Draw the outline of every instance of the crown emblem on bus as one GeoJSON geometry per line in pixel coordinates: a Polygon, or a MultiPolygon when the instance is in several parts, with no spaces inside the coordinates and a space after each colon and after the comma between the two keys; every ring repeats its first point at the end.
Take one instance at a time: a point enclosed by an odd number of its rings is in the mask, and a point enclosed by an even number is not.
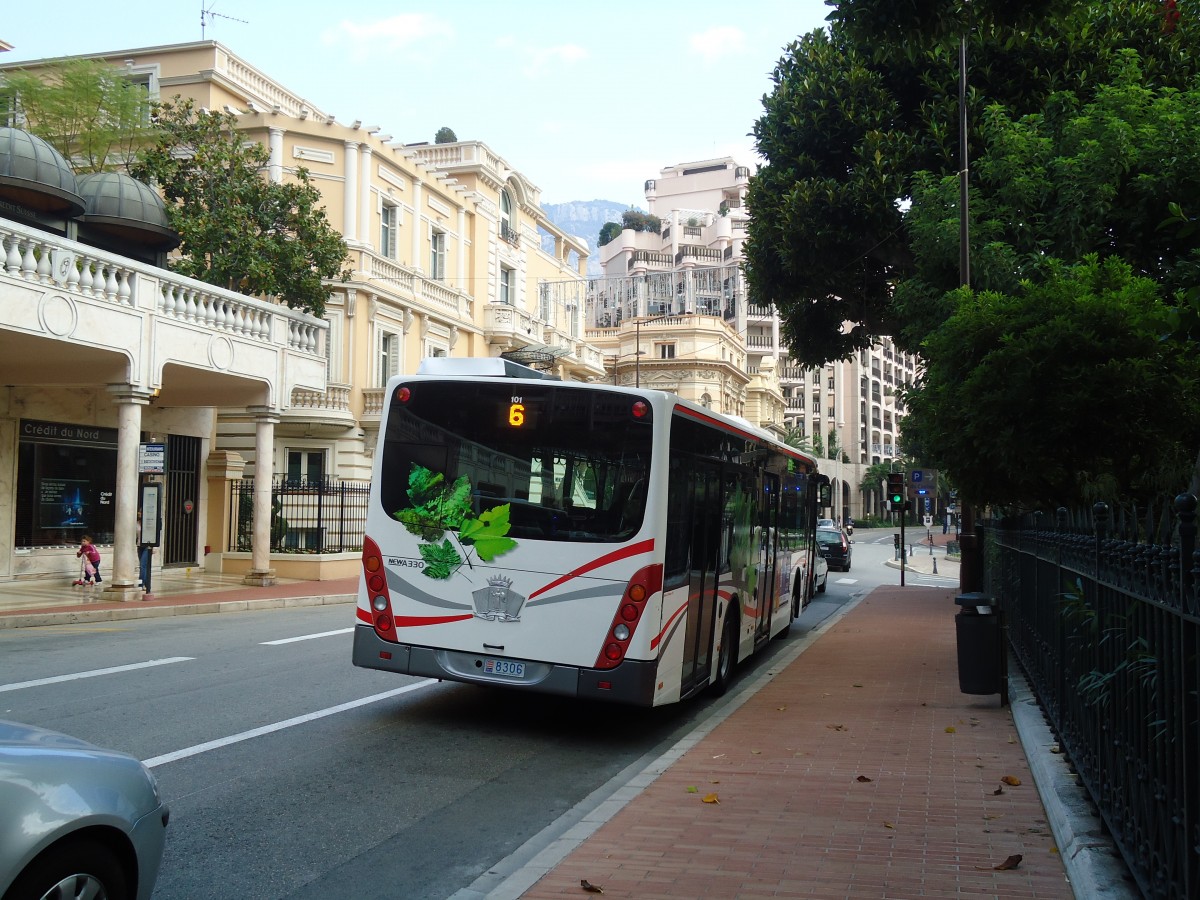
{"type": "Polygon", "coordinates": [[[511,590],[513,580],[504,576],[494,576],[488,580],[488,586],[472,592],[476,617],[491,621],[515,622],[520,620],[520,613],[527,598],[511,590]]]}

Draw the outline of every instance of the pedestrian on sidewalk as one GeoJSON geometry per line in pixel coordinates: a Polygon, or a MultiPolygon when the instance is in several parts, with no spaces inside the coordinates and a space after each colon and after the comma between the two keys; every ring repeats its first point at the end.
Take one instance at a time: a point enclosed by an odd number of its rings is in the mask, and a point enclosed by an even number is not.
{"type": "Polygon", "coordinates": [[[139,584],[147,595],[151,592],[151,568],[153,545],[142,542],[142,513],[139,509],[137,516],[137,532],[136,539],[138,543],[139,577],[139,584]]]}
{"type": "Polygon", "coordinates": [[[99,551],[94,544],[90,536],[86,534],[82,536],[80,548],[75,556],[84,560],[84,578],[82,584],[92,584],[94,576],[96,584],[102,583],[100,568],[101,559],[99,551]]]}

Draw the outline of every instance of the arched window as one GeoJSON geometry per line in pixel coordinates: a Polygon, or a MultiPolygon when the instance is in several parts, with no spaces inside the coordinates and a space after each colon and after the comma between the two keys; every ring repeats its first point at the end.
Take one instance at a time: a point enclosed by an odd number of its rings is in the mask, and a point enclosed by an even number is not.
{"type": "Polygon", "coordinates": [[[500,192],[500,235],[503,240],[516,246],[517,240],[517,234],[512,209],[512,198],[508,188],[503,188],[500,192]]]}

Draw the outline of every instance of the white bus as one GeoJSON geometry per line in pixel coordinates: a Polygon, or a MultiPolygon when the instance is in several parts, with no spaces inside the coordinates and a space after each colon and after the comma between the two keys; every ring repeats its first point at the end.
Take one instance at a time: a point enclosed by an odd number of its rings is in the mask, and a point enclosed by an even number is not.
{"type": "Polygon", "coordinates": [[[817,497],[829,489],[814,460],[746,422],[725,417],[669,393],[559,380],[502,359],[450,360],[424,360],[417,375],[390,379],[385,396],[368,510],[353,650],[354,665],[386,671],[649,706],[682,700],[710,685],[723,692],[735,667],[773,637],[783,635],[811,597],[817,497]]]}

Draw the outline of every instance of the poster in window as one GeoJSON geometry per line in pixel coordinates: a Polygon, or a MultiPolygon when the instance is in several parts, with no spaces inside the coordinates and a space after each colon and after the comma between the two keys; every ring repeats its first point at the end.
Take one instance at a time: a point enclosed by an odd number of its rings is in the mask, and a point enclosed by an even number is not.
{"type": "Polygon", "coordinates": [[[39,487],[40,527],[44,529],[62,528],[81,529],[86,528],[90,503],[88,499],[88,480],[79,479],[41,478],[39,487]]]}

